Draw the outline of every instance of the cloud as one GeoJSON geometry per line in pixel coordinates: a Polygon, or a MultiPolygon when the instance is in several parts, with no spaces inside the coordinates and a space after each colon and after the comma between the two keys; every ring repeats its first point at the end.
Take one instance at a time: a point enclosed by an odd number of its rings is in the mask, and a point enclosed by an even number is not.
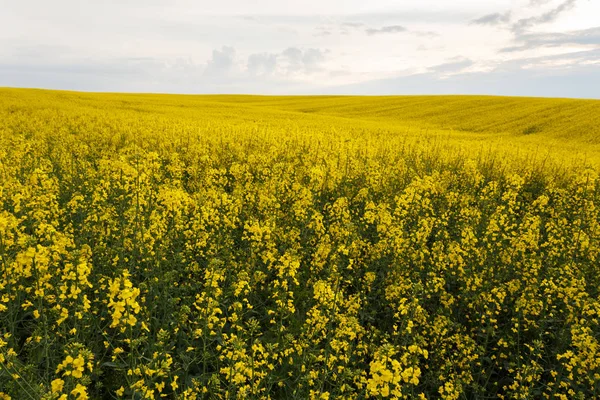
{"type": "Polygon", "coordinates": [[[327,30],[321,30],[314,35],[316,36],[320,36],[324,37],[327,36],[331,36],[332,34],[332,32],[327,30]]]}
{"type": "Polygon", "coordinates": [[[269,52],[253,53],[244,60],[234,47],[224,46],[213,50],[209,59],[204,62],[195,62],[190,58],[117,57],[108,60],[104,59],[71,58],[64,60],[17,60],[13,62],[0,62],[0,86],[52,88],[67,88],[71,90],[173,93],[257,93],[270,94],[301,93],[323,85],[312,82],[314,76],[320,77],[314,82],[321,82],[330,75],[323,65],[329,55],[329,49],[289,47],[283,51],[274,53],[269,52]]]}
{"type": "Polygon", "coordinates": [[[365,24],[361,22],[345,22],[340,25],[344,28],[355,28],[357,29],[362,27],[366,25],[365,24]]]}
{"type": "Polygon", "coordinates": [[[535,26],[540,24],[549,23],[554,21],[562,14],[572,9],[576,4],[577,0],[565,0],[555,8],[549,11],[538,16],[522,19],[519,20],[513,24],[512,29],[514,32],[519,33],[527,30],[535,26]]]}
{"type": "Polygon", "coordinates": [[[164,65],[156,60],[137,58],[119,58],[106,62],[98,62],[81,60],[74,62],[65,63],[31,64],[27,63],[17,64],[0,64],[0,70],[6,74],[18,71],[24,73],[38,74],[42,75],[46,74],[77,75],[97,75],[102,77],[121,76],[126,76],[130,78],[133,76],[145,75],[148,70],[159,71],[164,65]]]}
{"type": "Polygon", "coordinates": [[[421,38],[435,38],[441,35],[433,31],[417,30],[413,30],[401,25],[387,25],[377,28],[363,22],[353,20],[336,24],[322,25],[315,28],[318,32],[313,35],[318,37],[330,36],[335,34],[344,35],[349,35],[353,33],[365,33],[370,36],[383,34],[408,33],[421,38]]]}
{"type": "Polygon", "coordinates": [[[439,45],[435,45],[431,46],[422,44],[418,46],[416,50],[420,52],[428,52],[433,51],[438,52],[442,51],[446,49],[446,46],[438,44],[439,45]]]}
{"type": "MultiPolygon", "coordinates": [[[[351,12],[343,8],[335,12],[328,14],[322,12],[314,13],[300,13],[292,15],[288,13],[277,13],[271,12],[259,14],[252,14],[238,15],[234,18],[262,24],[293,24],[307,26],[321,24],[325,20],[330,22],[336,19],[339,23],[337,27],[360,29],[360,28],[377,26],[381,24],[387,25],[396,24],[405,25],[417,22],[425,24],[453,24],[473,18],[473,13],[466,7],[455,6],[445,7],[427,7],[426,3],[422,5],[402,4],[405,2],[396,2],[393,7],[386,7],[386,10],[376,11],[351,12]]],[[[371,6],[375,6],[377,2],[370,4],[356,0],[358,4],[362,4],[361,8],[368,10],[371,6]]]]}
{"type": "Polygon", "coordinates": [[[319,64],[325,60],[325,53],[319,49],[311,48],[304,51],[302,58],[304,65],[308,67],[313,67],[319,64]]]}
{"type": "Polygon", "coordinates": [[[596,66],[597,69],[600,65],[600,49],[596,49],[592,50],[584,51],[570,53],[539,57],[520,59],[514,63],[519,63],[523,69],[536,69],[548,72],[553,71],[562,71],[566,73],[583,66],[596,66]]]}
{"type": "Polygon", "coordinates": [[[290,72],[312,72],[320,70],[320,64],[325,60],[325,56],[327,52],[316,48],[302,49],[295,47],[289,47],[280,54],[287,63],[286,69],[290,72]]]}
{"type": "MultiPolygon", "coordinates": [[[[520,19],[513,23],[511,27],[512,31],[518,34],[523,32],[537,25],[555,21],[560,15],[572,9],[576,4],[577,0],[565,0],[553,9],[539,15],[527,18],[520,19]]],[[[485,15],[479,18],[472,20],[470,24],[479,25],[498,25],[510,23],[512,18],[512,11],[507,11],[502,13],[498,12],[485,15]]],[[[541,6],[550,2],[552,0],[530,0],[529,5],[532,6],[541,6]]]]}
{"type": "Polygon", "coordinates": [[[407,30],[404,26],[396,25],[392,25],[390,26],[385,26],[381,28],[378,29],[374,28],[368,28],[364,31],[369,35],[385,34],[390,33],[398,33],[407,31],[407,30]]]}
{"type": "MultiPolygon", "coordinates": [[[[285,79],[295,79],[318,72],[324,71],[322,64],[326,59],[329,50],[324,50],[316,48],[310,48],[306,49],[297,47],[289,47],[279,53],[255,53],[248,56],[245,70],[237,70],[231,66],[237,65],[235,59],[229,58],[223,59],[222,55],[223,51],[217,51],[224,66],[230,66],[228,78],[244,78],[248,79],[252,78],[285,79]]],[[[208,62],[211,65],[215,64],[214,60],[217,59],[213,54],[213,58],[208,62]]],[[[228,55],[235,56],[235,50],[226,52],[228,55]]]]}
{"type": "MultiPolygon", "coordinates": [[[[567,54],[528,58],[496,64],[489,72],[465,72],[470,59],[453,59],[446,63],[433,67],[425,73],[402,76],[390,79],[369,81],[358,84],[323,88],[306,80],[287,77],[285,68],[288,61],[282,54],[260,53],[255,57],[248,57],[248,64],[252,59],[264,69],[276,54],[276,68],[271,75],[250,76],[249,71],[232,68],[230,76],[223,79],[216,79],[203,73],[207,63],[196,63],[183,59],[168,63],[158,59],[136,57],[130,58],[115,58],[110,61],[84,60],[46,65],[42,63],[28,64],[0,64],[0,86],[26,87],[67,88],[74,90],[146,92],[205,93],[328,94],[482,94],[600,98],[600,86],[591,84],[600,80],[600,48],[567,54]]],[[[288,48],[284,53],[295,56],[304,71],[304,62],[316,61],[310,56],[304,57],[308,49],[288,48]]],[[[340,70],[322,71],[321,77],[334,77],[349,73],[346,67],[340,70]]],[[[320,53],[326,61],[329,52],[318,49],[315,54],[320,53]]]]}
{"type": "Polygon", "coordinates": [[[486,15],[471,21],[472,24],[481,25],[495,25],[504,24],[510,22],[511,18],[511,13],[512,12],[508,11],[503,13],[495,13],[486,15]]]}
{"type": "MultiPolygon", "coordinates": [[[[545,64],[559,60],[552,57],[533,58],[502,63],[490,71],[486,72],[460,73],[444,77],[433,71],[425,73],[401,76],[388,79],[375,80],[354,84],[327,88],[321,93],[334,94],[393,95],[416,94],[475,94],[521,96],[569,97],[578,98],[593,98],[600,99],[600,86],[589,84],[600,80],[600,69],[597,64],[581,64],[576,62],[549,69],[545,64]]],[[[588,54],[578,54],[577,59],[591,59],[595,58],[600,62],[600,50],[595,50],[588,54]]]]}
{"type": "Polygon", "coordinates": [[[535,6],[544,5],[550,2],[552,0],[530,0],[529,3],[530,6],[535,6]]]}
{"type": "Polygon", "coordinates": [[[437,73],[441,75],[445,75],[453,73],[457,73],[475,64],[472,60],[462,57],[458,57],[453,59],[449,62],[434,66],[429,68],[430,71],[437,73]]]}
{"type": "Polygon", "coordinates": [[[206,64],[195,64],[186,59],[175,59],[169,62],[159,59],[148,57],[117,57],[110,59],[94,59],[80,58],[61,61],[55,60],[38,60],[34,63],[25,62],[7,63],[0,63],[0,86],[52,88],[67,88],[71,90],[100,91],[129,91],[133,92],[152,91],[168,92],[175,90],[183,92],[198,90],[197,84],[202,81],[206,64]]]}
{"type": "Polygon", "coordinates": [[[377,28],[363,22],[355,21],[349,21],[347,22],[343,22],[334,26],[315,28],[320,31],[316,36],[327,36],[335,32],[342,35],[347,35],[353,32],[363,32],[370,36],[381,34],[389,34],[406,32],[410,32],[418,36],[427,37],[439,36],[435,33],[430,31],[411,31],[403,25],[388,25],[377,28]]]}
{"type": "Polygon", "coordinates": [[[286,57],[289,60],[291,64],[300,66],[302,63],[302,59],[303,51],[300,49],[296,47],[290,47],[288,48],[282,52],[282,56],[286,57]]]}
{"type": "Polygon", "coordinates": [[[411,31],[411,33],[417,36],[421,37],[432,38],[438,37],[442,36],[438,33],[433,31],[411,31]]]}
{"type": "Polygon", "coordinates": [[[527,50],[538,47],[556,47],[566,45],[593,45],[600,46],[600,26],[588,29],[559,33],[525,33],[517,35],[515,39],[521,45],[503,48],[500,52],[510,52],[527,50]]]}
{"type": "Polygon", "coordinates": [[[259,54],[251,54],[248,59],[247,66],[247,70],[251,75],[258,76],[264,76],[271,75],[275,70],[277,66],[277,55],[269,53],[261,53],[259,54]]]}
{"type": "Polygon", "coordinates": [[[236,51],[233,47],[223,46],[220,50],[214,49],[212,53],[212,57],[207,63],[204,73],[209,76],[220,76],[227,75],[233,69],[235,58],[236,51]]]}
{"type": "MultiPolygon", "coordinates": [[[[409,3],[381,0],[368,4],[354,0],[351,9],[337,7],[329,14],[302,5],[291,13],[279,3],[276,9],[260,10],[249,6],[233,11],[224,7],[217,13],[210,13],[201,5],[192,5],[186,0],[167,3],[163,0],[151,0],[148,8],[135,7],[136,0],[94,2],[83,5],[78,19],[63,11],[75,0],[58,0],[51,6],[38,0],[32,0],[36,7],[16,2],[0,16],[0,81],[8,86],[26,84],[68,89],[141,91],[200,92],[246,92],[253,87],[256,92],[285,91],[293,86],[309,90],[327,85],[355,82],[398,74],[424,72],[433,79],[453,79],[484,68],[489,69],[504,59],[530,56],[539,52],[516,51],[534,49],[549,54],[600,47],[594,15],[600,10],[600,0],[501,0],[481,3],[477,10],[465,6],[470,0],[461,0],[434,7],[436,0],[409,3]],[[484,34],[491,29],[497,29],[499,34],[490,41],[484,34]],[[539,25],[556,19],[558,24],[539,25]],[[392,47],[385,45],[384,41],[395,41],[392,47]],[[461,54],[469,59],[451,58],[461,54]]],[[[571,58],[533,61],[522,68],[545,65],[553,71],[561,65],[575,62],[571,58]]],[[[596,62],[583,55],[576,59],[584,63],[596,62]]]]}
{"type": "MultiPolygon", "coordinates": [[[[428,31],[410,30],[404,26],[398,25],[391,25],[387,26],[384,26],[380,28],[367,28],[363,31],[371,36],[374,35],[385,34],[400,33],[404,33],[404,32],[412,34],[416,36],[421,37],[431,38],[441,36],[437,33],[432,31],[428,31]]],[[[363,23],[361,26],[365,26],[363,23]]]]}

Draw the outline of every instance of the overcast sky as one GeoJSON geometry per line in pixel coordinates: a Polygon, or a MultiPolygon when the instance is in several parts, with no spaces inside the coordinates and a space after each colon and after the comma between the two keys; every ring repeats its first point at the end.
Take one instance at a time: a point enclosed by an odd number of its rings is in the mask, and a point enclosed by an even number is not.
{"type": "Polygon", "coordinates": [[[600,98],[600,0],[306,0],[293,2],[286,0],[105,0],[99,1],[69,0],[0,0],[0,86],[49,88],[100,91],[203,93],[324,94],[394,94],[467,93],[600,98]]]}

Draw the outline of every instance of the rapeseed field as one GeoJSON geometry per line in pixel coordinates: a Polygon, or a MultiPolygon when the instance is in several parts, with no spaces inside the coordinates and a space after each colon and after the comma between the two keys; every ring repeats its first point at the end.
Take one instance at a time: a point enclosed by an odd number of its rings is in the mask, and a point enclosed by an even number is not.
{"type": "Polygon", "coordinates": [[[449,399],[590,399],[600,397],[600,182],[599,177],[600,101],[586,100],[443,96],[435,97],[286,97],[132,95],[0,89],[0,399],[449,399]]]}

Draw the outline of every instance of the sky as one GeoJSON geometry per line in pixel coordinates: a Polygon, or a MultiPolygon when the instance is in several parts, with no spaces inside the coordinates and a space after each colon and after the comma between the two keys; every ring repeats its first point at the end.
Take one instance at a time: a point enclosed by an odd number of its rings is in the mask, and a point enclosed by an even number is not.
{"type": "Polygon", "coordinates": [[[300,94],[477,94],[600,98],[600,0],[305,0],[292,2],[288,0],[102,0],[0,0],[0,86],[119,92],[300,94]]]}

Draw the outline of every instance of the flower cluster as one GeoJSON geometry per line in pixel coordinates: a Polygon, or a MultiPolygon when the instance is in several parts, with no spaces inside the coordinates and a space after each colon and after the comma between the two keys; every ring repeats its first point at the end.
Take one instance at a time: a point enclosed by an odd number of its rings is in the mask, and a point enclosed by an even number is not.
{"type": "Polygon", "coordinates": [[[132,283],[128,278],[130,275],[125,271],[122,276],[109,281],[108,286],[108,307],[110,311],[112,319],[110,328],[121,327],[123,330],[125,325],[135,326],[137,322],[136,316],[140,311],[140,306],[137,300],[140,294],[140,288],[134,288],[132,283]]]}

